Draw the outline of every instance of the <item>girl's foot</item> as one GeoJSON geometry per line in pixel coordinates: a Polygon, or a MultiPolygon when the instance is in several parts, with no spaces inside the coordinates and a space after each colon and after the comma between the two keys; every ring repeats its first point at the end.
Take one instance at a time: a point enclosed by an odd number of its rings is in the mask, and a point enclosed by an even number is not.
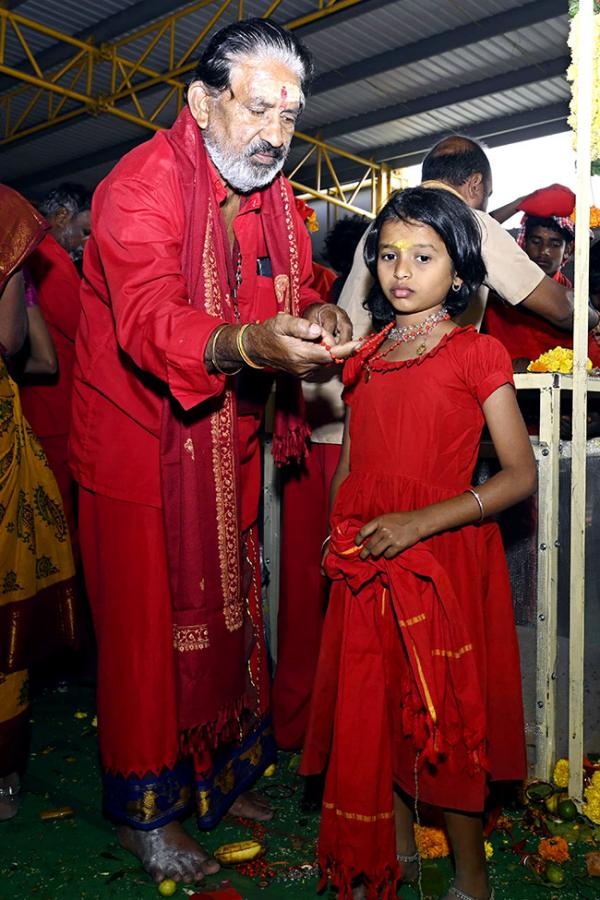
{"type": "Polygon", "coordinates": [[[401,870],[401,881],[405,883],[412,883],[417,881],[419,877],[419,854],[416,849],[412,854],[404,854],[398,853],[397,857],[401,870]]]}
{"type": "Polygon", "coordinates": [[[17,813],[19,806],[20,780],[16,772],[0,778],[0,821],[12,819],[17,813]]]}

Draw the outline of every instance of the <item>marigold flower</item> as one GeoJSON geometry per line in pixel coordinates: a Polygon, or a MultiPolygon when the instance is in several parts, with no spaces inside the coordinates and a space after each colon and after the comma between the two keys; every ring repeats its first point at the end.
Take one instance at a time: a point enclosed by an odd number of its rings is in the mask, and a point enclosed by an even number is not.
{"type": "Polygon", "coordinates": [[[582,810],[585,816],[595,824],[600,825],[600,771],[596,771],[593,775],[590,784],[584,791],[584,797],[585,801],[582,806],[582,810]]]}
{"type": "Polygon", "coordinates": [[[569,763],[568,759],[562,758],[557,761],[554,768],[552,780],[556,787],[563,789],[568,788],[569,778],[569,763]]]}
{"type": "Polygon", "coordinates": [[[486,840],[484,843],[485,857],[487,861],[491,860],[494,854],[494,849],[492,844],[490,841],[486,840]]]}
{"type": "MultiPolygon", "coordinates": [[[[536,360],[534,360],[528,364],[528,371],[533,372],[558,372],[564,374],[569,374],[573,372],[573,350],[559,346],[541,354],[536,360]]],[[[587,369],[589,372],[592,368],[592,361],[587,357],[587,369]]]]}
{"type": "Polygon", "coordinates": [[[540,840],[538,848],[538,853],[544,860],[560,863],[566,862],[569,858],[569,850],[567,842],[560,836],[555,836],[540,840]]]}
{"type": "Polygon", "coordinates": [[[450,850],[446,836],[443,830],[437,828],[415,825],[415,836],[417,848],[422,858],[427,859],[431,859],[445,857],[450,854],[450,850]]]}

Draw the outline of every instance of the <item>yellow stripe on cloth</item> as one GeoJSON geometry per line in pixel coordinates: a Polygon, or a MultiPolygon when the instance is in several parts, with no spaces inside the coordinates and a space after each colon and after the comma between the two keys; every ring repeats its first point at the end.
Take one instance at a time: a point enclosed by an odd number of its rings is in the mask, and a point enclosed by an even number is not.
{"type": "Polygon", "coordinates": [[[435,648],[431,650],[431,656],[445,657],[454,659],[458,659],[467,653],[473,651],[473,645],[469,643],[455,651],[451,650],[435,648]]]}
{"type": "Polygon", "coordinates": [[[399,620],[399,625],[404,628],[412,626],[426,620],[426,613],[421,613],[423,614],[418,615],[406,620],[399,620]]]}
{"type": "Polygon", "coordinates": [[[351,820],[366,822],[372,822],[391,819],[394,817],[394,812],[392,811],[378,813],[374,815],[368,816],[356,813],[349,812],[341,810],[331,803],[323,802],[323,808],[334,811],[336,816],[351,820]]]}

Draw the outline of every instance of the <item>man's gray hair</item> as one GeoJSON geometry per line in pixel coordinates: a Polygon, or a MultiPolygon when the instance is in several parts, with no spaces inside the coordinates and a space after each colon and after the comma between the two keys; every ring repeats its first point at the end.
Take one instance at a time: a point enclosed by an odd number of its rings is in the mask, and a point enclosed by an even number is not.
{"type": "Polygon", "coordinates": [[[211,40],[199,61],[190,82],[201,81],[209,90],[220,93],[230,87],[231,66],[249,57],[267,60],[277,59],[285,65],[297,75],[303,95],[308,93],[314,70],[311,55],[304,45],[290,32],[270,20],[254,18],[234,23],[218,31],[211,40]]]}

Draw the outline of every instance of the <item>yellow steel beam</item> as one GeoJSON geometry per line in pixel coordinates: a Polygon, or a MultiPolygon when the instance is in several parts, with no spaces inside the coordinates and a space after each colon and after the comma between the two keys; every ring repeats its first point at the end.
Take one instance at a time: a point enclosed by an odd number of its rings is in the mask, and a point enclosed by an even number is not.
{"type": "MultiPolygon", "coordinates": [[[[107,114],[154,131],[162,129],[156,119],[169,103],[175,101],[177,112],[182,107],[185,84],[181,77],[192,71],[196,64],[189,59],[207,35],[233,6],[235,19],[244,17],[243,0],[199,0],[109,44],[96,46],[92,40],[84,41],[6,9],[0,7],[0,73],[13,77],[19,86],[0,95],[0,146],[6,146],[18,140],[86,114],[96,115],[107,114]],[[67,46],[73,53],[72,57],[58,68],[45,72],[32,47],[32,37],[42,35],[67,46]],[[188,26],[190,16],[205,12],[206,20],[182,52],[176,28],[181,23],[188,26]],[[7,47],[16,43],[21,47],[32,71],[23,71],[6,64],[7,47]],[[158,71],[150,65],[151,55],[159,47],[167,53],[168,65],[167,71],[158,71]],[[160,99],[151,88],[165,88],[160,99]],[[141,95],[150,92],[143,102],[141,95]]],[[[380,204],[385,176],[384,167],[298,132],[295,138],[316,149],[318,178],[317,195],[352,212],[366,213],[354,206],[355,192],[348,200],[335,172],[332,157],[341,157],[365,166],[364,183],[372,186],[371,216],[380,204]],[[324,163],[336,188],[334,195],[321,190],[320,180],[324,163]]],[[[358,4],[365,0],[312,0],[318,8],[305,15],[288,22],[286,27],[292,30],[358,4]]],[[[264,19],[285,8],[286,0],[265,0],[264,19]]],[[[306,157],[297,167],[296,172],[305,163],[306,157]]]]}

